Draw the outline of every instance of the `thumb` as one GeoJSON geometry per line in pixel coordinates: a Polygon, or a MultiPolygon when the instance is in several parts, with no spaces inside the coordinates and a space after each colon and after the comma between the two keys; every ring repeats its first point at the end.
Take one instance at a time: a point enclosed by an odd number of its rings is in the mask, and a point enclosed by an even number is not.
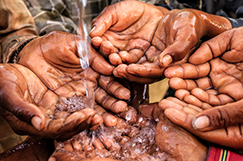
{"type": "Polygon", "coordinates": [[[191,44],[183,42],[180,40],[178,40],[171,45],[166,48],[161,54],[159,58],[160,66],[163,67],[168,67],[171,63],[175,62],[180,61],[187,58],[195,48],[195,46],[193,47],[191,47],[191,44]]]}
{"type": "Polygon", "coordinates": [[[195,130],[204,131],[208,131],[212,130],[225,128],[230,126],[239,124],[243,124],[243,100],[241,100],[236,102],[227,104],[222,106],[218,106],[214,108],[209,109],[202,112],[195,116],[195,117],[192,124],[195,130]]]}
{"type": "Polygon", "coordinates": [[[195,64],[199,64],[204,63],[210,60],[215,57],[217,57],[224,53],[227,50],[229,50],[230,45],[232,37],[232,35],[231,31],[227,31],[223,33],[201,44],[199,48],[190,56],[189,61],[191,63],[195,64]]]}
{"type": "Polygon", "coordinates": [[[11,113],[19,119],[27,123],[27,124],[31,124],[38,130],[40,130],[44,128],[45,124],[45,117],[40,109],[35,105],[29,102],[28,102],[22,97],[15,92],[11,92],[11,97],[5,97],[3,100],[3,96],[0,96],[0,103],[2,106],[2,108],[11,113]]]}
{"type": "Polygon", "coordinates": [[[93,19],[92,24],[92,28],[89,35],[90,35],[91,38],[96,37],[96,36],[101,37],[115,22],[113,22],[113,14],[110,10],[110,7],[106,7],[97,17],[93,19]]]}

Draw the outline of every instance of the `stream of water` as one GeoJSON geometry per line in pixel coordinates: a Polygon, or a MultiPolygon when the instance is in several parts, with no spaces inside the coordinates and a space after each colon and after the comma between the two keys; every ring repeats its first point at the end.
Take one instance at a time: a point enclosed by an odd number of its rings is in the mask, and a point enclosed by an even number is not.
{"type": "MultiPolygon", "coordinates": [[[[81,38],[80,42],[78,44],[78,52],[80,59],[81,68],[83,68],[83,70],[87,70],[85,69],[89,68],[89,45],[88,36],[88,32],[85,21],[84,22],[85,14],[85,9],[87,5],[87,0],[77,0],[77,4],[78,18],[79,19],[78,26],[78,34],[81,38]]],[[[94,90],[88,87],[87,83],[84,83],[84,86],[86,90],[86,95],[88,99],[89,102],[87,102],[88,106],[92,108],[94,107],[94,90]]]]}

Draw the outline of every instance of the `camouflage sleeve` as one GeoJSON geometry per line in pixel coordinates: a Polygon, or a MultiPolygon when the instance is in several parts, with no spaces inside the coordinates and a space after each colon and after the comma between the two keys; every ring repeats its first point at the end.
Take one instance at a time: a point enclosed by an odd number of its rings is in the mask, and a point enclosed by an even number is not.
{"type": "Polygon", "coordinates": [[[32,39],[38,36],[33,19],[31,15],[22,0],[4,0],[0,2],[0,55],[0,59],[1,63],[6,63],[11,62],[11,58],[12,58],[16,50],[18,50],[23,47],[24,43],[25,44],[32,39]]]}
{"type": "Polygon", "coordinates": [[[63,1],[64,0],[24,0],[25,3],[30,12],[34,19],[35,24],[37,28],[37,30],[40,36],[44,35],[53,31],[61,31],[75,34],[77,33],[77,29],[76,24],[71,17],[70,12],[67,7],[63,1]]]}

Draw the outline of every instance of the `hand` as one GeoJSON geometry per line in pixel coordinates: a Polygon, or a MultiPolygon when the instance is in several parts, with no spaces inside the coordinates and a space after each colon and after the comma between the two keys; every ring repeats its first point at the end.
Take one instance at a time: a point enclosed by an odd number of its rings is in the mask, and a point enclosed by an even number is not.
{"type": "Polygon", "coordinates": [[[226,18],[214,15],[209,14],[198,10],[191,9],[175,10],[170,11],[165,14],[164,18],[160,22],[154,36],[152,40],[152,44],[149,48],[145,53],[149,61],[156,59],[158,59],[161,67],[168,67],[171,63],[175,63],[182,60],[187,58],[196,48],[201,38],[210,38],[215,36],[225,31],[226,30],[231,28],[231,24],[226,18]]]}
{"type": "Polygon", "coordinates": [[[11,64],[2,64],[0,73],[1,81],[1,93],[0,97],[1,105],[1,114],[8,122],[16,133],[21,134],[26,134],[33,135],[44,136],[48,138],[64,138],[69,137],[74,133],[76,133],[88,127],[89,124],[92,124],[91,121],[100,124],[100,120],[98,115],[93,119],[95,112],[93,109],[88,108],[74,113],[70,115],[63,116],[58,116],[54,119],[47,118],[46,115],[52,112],[54,113],[55,103],[57,101],[58,97],[54,92],[47,88],[35,74],[27,68],[17,64],[9,65],[11,64]]]}
{"type": "Polygon", "coordinates": [[[135,108],[130,108],[127,112],[122,115],[126,121],[120,118],[116,127],[103,127],[91,135],[85,131],[64,142],[56,144],[56,150],[49,159],[49,161],[55,161],[68,160],[72,157],[72,160],[90,160],[94,161],[101,160],[109,160],[109,158],[118,158],[120,157],[135,160],[139,159],[142,160],[153,159],[155,158],[159,160],[162,154],[162,160],[166,159],[169,160],[196,160],[205,160],[207,155],[207,147],[198,141],[193,135],[177,126],[164,117],[163,113],[159,108],[157,103],[142,105],[138,108],[139,112],[135,108]],[[156,128],[154,123],[151,119],[158,116],[159,121],[156,128]],[[158,150],[157,145],[161,148],[161,151],[158,150]],[[151,132],[155,130],[155,133],[151,132]],[[142,115],[138,114],[141,112],[142,115]]]}
{"type": "Polygon", "coordinates": [[[165,110],[165,115],[175,123],[185,128],[196,135],[206,140],[222,145],[239,149],[243,148],[242,144],[243,140],[241,134],[241,130],[243,126],[242,109],[243,94],[242,79],[242,60],[241,55],[243,48],[239,45],[242,41],[242,35],[243,27],[229,30],[212,39],[205,42],[200,47],[189,59],[189,62],[200,65],[185,64],[168,68],[165,72],[166,77],[171,78],[170,82],[170,87],[177,89],[175,95],[183,101],[167,99],[160,102],[160,107],[165,110]],[[172,78],[173,77],[180,77],[178,78],[172,78]]]}
{"type": "MultiPolygon", "coordinates": [[[[84,82],[86,82],[89,89],[95,89],[96,93],[95,98],[97,102],[104,107],[114,112],[120,112],[126,110],[127,105],[124,101],[118,100],[108,95],[104,90],[105,89],[108,93],[113,94],[120,99],[128,99],[130,96],[130,92],[110,77],[106,76],[101,76],[90,68],[84,71],[80,66],[78,55],[76,51],[76,44],[78,41],[78,37],[74,35],[60,32],[55,32],[36,39],[27,44],[20,53],[19,63],[30,69],[18,66],[23,71],[27,71],[23,74],[18,72],[10,75],[10,78],[15,81],[9,82],[4,81],[6,74],[16,70],[14,67],[10,67],[3,65],[3,69],[2,82],[4,89],[2,89],[1,100],[5,106],[2,107],[2,113],[6,119],[17,133],[43,136],[48,138],[61,139],[67,138],[87,128],[87,126],[83,126],[90,124],[93,129],[102,124],[104,118],[104,123],[109,126],[113,126],[117,123],[115,117],[110,115],[103,109],[95,108],[96,111],[103,116],[103,120],[99,115],[95,115],[95,111],[92,109],[84,109],[69,115],[68,112],[61,113],[59,116],[55,106],[58,100],[63,97],[68,98],[75,95],[81,96],[85,96],[86,90],[85,92],[84,82]],[[21,92],[14,90],[8,90],[8,88],[16,88],[11,84],[15,84],[19,87],[21,92]],[[46,116],[52,116],[54,113],[59,118],[54,121],[52,117],[46,118],[46,116]],[[13,94],[18,95],[18,100],[11,101],[13,94]],[[58,39],[59,43],[55,43],[58,39]],[[31,82],[38,82],[34,84],[31,82]],[[97,85],[99,81],[100,86],[97,85]]],[[[99,57],[91,57],[92,62],[99,61],[99,57]]],[[[99,63],[93,66],[96,68],[98,64],[100,69],[101,62],[99,63]]]]}
{"type": "Polygon", "coordinates": [[[113,71],[113,74],[115,77],[122,78],[126,79],[132,82],[141,83],[143,84],[150,83],[157,81],[163,78],[163,73],[165,69],[166,68],[161,67],[159,64],[158,60],[156,59],[152,62],[148,61],[146,57],[142,57],[139,62],[138,62],[135,64],[128,64],[130,65],[122,64],[118,65],[113,71]]]}
{"type": "Polygon", "coordinates": [[[122,1],[109,6],[105,8],[101,14],[92,21],[92,25],[93,27],[90,33],[92,45],[98,49],[105,57],[109,57],[111,64],[116,65],[120,64],[123,62],[128,64],[132,63],[136,63],[144,54],[144,52],[150,45],[151,40],[160,20],[162,19],[164,15],[168,10],[162,7],[151,5],[147,3],[136,1],[122,1]]]}

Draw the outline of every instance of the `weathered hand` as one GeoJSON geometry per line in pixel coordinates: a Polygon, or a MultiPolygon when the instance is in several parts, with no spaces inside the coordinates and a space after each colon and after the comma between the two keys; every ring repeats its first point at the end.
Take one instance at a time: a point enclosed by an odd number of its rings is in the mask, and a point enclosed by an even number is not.
{"type": "Polygon", "coordinates": [[[226,18],[214,15],[209,14],[198,10],[190,9],[176,10],[176,9],[166,13],[163,19],[161,20],[159,25],[152,40],[152,44],[149,49],[145,53],[149,61],[153,61],[154,59],[158,59],[161,67],[167,67],[172,63],[176,63],[176,62],[187,58],[196,48],[201,38],[204,37],[210,38],[215,36],[221,33],[226,30],[231,28],[231,24],[226,18]]]}
{"type": "Polygon", "coordinates": [[[109,57],[111,64],[116,65],[123,63],[136,63],[144,54],[144,52],[150,45],[152,38],[160,20],[162,19],[164,15],[168,10],[162,7],[151,5],[147,3],[136,1],[121,1],[105,8],[101,14],[93,20],[92,24],[93,28],[90,33],[92,45],[96,47],[104,56],[109,57]]]}
{"type": "Polygon", "coordinates": [[[243,27],[237,28],[225,32],[201,45],[199,49],[189,58],[189,62],[200,65],[185,64],[168,68],[165,72],[166,77],[171,78],[170,82],[170,87],[177,89],[175,95],[186,103],[176,100],[167,99],[160,102],[160,105],[165,111],[166,116],[170,118],[173,122],[185,128],[200,137],[206,140],[222,145],[239,149],[243,148],[242,144],[243,140],[241,133],[243,127],[242,108],[243,95],[242,80],[242,59],[241,57],[243,49],[239,44],[242,42],[242,33],[243,27]],[[180,77],[178,78],[172,78],[173,77],[180,77]]]}
{"type": "Polygon", "coordinates": [[[58,139],[67,138],[78,132],[87,128],[90,123],[92,127],[92,121],[99,124],[101,123],[102,119],[98,118],[101,116],[95,116],[95,112],[93,109],[89,108],[78,111],[71,114],[67,114],[67,112],[64,112],[60,115],[55,116],[55,119],[52,119],[44,115],[50,115],[54,114],[55,104],[58,99],[58,95],[53,91],[47,88],[39,78],[31,71],[27,68],[17,64],[2,64],[0,73],[1,81],[1,93],[0,97],[1,103],[1,114],[9,123],[16,133],[21,134],[27,134],[32,135],[43,136],[47,138],[53,138],[58,139]]]}
{"type": "MultiPolygon", "coordinates": [[[[3,92],[1,101],[6,105],[2,107],[3,112],[2,113],[10,123],[17,133],[21,133],[35,135],[39,135],[56,139],[61,139],[69,137],[88,127],[83,124],[87,122],[94,129],[104,122],[106,126],[112,126],[116,125],[116,118],[94,103],[94,105],[96,112],[103,116],[103,120],[99,115],[95,115],[95,111],[92,109],[80,109],[82,113],[74,111],[70,112],[67,111],[57,110],[56,103],[63,98],[69,98],[73,96],[77,96],[86,97],[86,88],[95,91],[95,101],[99,104],[113,112],[118,113],[127,110],[127,105],[124,101],[114,98],[106,93],[106,91],[120,99],[128,99],[130,96],[130,91],[122,86],[111,77],[107,76],[102,76],[90,68],[84,70],[80,67],[80,63],[76,48],[76,44],[79,40],[78,36],[60,32],[53,32],[43,37],[37,38],[26,45],[20,53],[20,57],[18,63],[29,68],[22,71],[27,71],[29,72],[14,74],[10,75],[12,80],[21,81],[15,84],[19,85],[23,92],[17,93],[21,100],[15,101],[11,100],[12,96],[11,91],[3,92]],[[23,88],[22,85],[27,79],[28,80],[23,88]],[[22,104],[30,104],[30,108],[22,104]],[[15,126],[14,122],[20,124],[15,126]],[[32,84],[31,82],[37,82],[36,84],[32,84]],[[58,118],[52,118],[53,115],[58,118]],[[19,120],[19,122],[12,120],[19,120]],[[15,79],[16,77],[21,79],[15,79]]],[[[91,58],[90,59],[92,67],[98,70],[108,69],[104,67],[108,64],[101,62],[105,60],[101,57],[97,57],[91,54],[91,58]],[[100,61],[100,63],[95,63],[96,61],[100,61]]],[[[2,73],[11,73],[12,70],[17,70],[13,67],[9,67],[2,73]]],[[[14,81],[8,84],[3,88],[9,88],[14,81]]],[[[103,70],[103,73],[109,74],[109,71],[103,70]]],[[[91,103],[86,106],[91,107],[91,103]]],[[[22,66],[18,66],[18,68],[23,68],[22,66]]],[[[3,70],[7,67],[3,66],[3,70]]],[[[3,81],[3,85],[7,82],[3,81]]]]}
{"type": "Polygon", "coordinates": [[[85,131],[64,142],[60,142],[56,145],[56,149],[48,161],[75,160],[80,160],[95,161],[108,160],[122,158],[126,158],[130,160],[153,160],[154,158],[164,160],[205,160],[207,155],[207,147],[200,142],[197,138],[188,132],[174,124],[165,117],[162,111],[158,106],[158,102],[153,104],[146,104],[139,106],[138,111],[132,107],[127,112],[122,114],[122,116],[125,120],[120,118],[116,127],[104,127],[93,133],[85,131]],[[158,121],[157,128],[153,121],[152,121],[154,117],[158,121]]]}

